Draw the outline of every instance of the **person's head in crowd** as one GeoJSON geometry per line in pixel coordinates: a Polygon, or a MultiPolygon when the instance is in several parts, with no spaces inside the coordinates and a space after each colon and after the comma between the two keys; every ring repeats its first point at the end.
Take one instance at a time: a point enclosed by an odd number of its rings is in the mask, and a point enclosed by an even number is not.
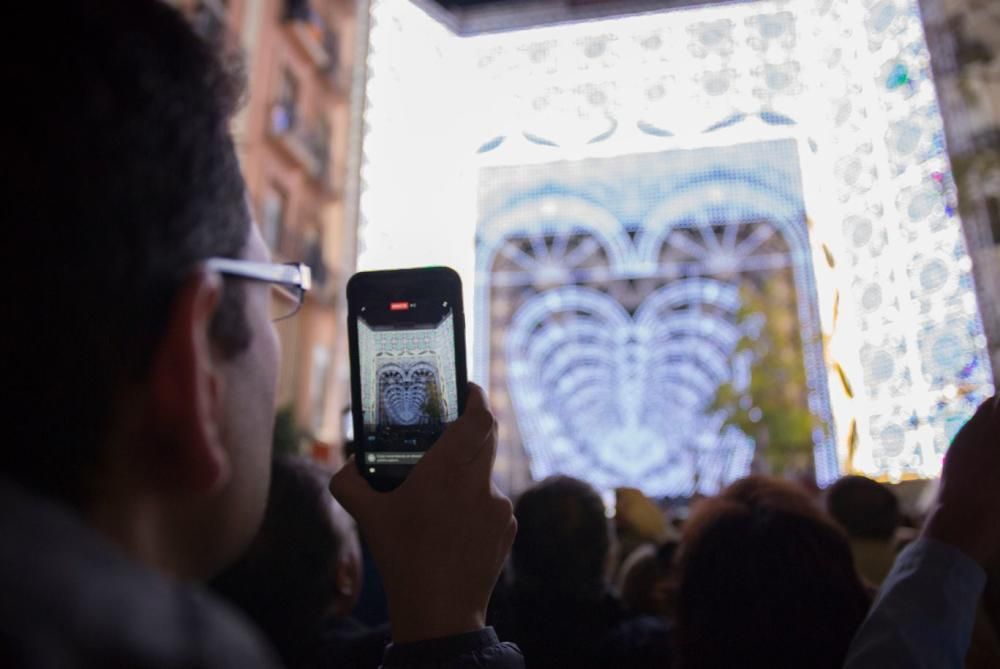
{"type": "Polygon", "coordinates": [[[781,667],[841,667],[853,635],[863,619],[871,602],[856,572],[845,535],[799,488],[787,482],[763,477],[752,477],[734,483],[719,495],[699,503],[685,527],[679,560],[680,578],[677,617],[677,649],[681,665],[688,669],[742,666],[781,667]]]}
{"type": "Polygon", "coordinates": [[[515,504],[514,513],[519,527],[512,549],[513,589],[516,594],[558,601],[567,600],[596,600],[606,591],[611,550],[611,530],[600,495],[588,483],[566,476],[553,476],[542,481],[523,493],[515,504]]]}
{"type": "Polygon", "coordinates": [[[827,492],[826,507],[829,513],[851,537],[881,541],[892,541],[901,520],[899,501],[893,492],[883,485],[866,477],[860,476],[845,476],[833,484],[827,492]]]}
{"type": "Polygon", "coordinates": [[[901,516],[898,498],[885,486],[863,476],[846,476],[834,483],[827,492],[826,503],[827,511],[847,533],[857,568],[862,577],[875,586],[881,583],[889,573],[895,561],[897,550],[896,536],[901,522],[901,516]]]}
{"type": "Polygon", "coordinates": [[[653,598],[658,572],[656,553],[656,546],[652,544],[643,544],[634,550],[630,554],[622,563],[615,584],[625,606],[632,611],[651,614],[655,613],[653,598]]]}
{"type": "Polygon", "coordinates": [[[601,497],[588,483],[565,476],[553,476],[536,484],[521,495],[513,509],[519,528],[512,550],[512,576],[510,598],[511,625],[508,638],[517,643],[523,652],[527,667],[574,667],[580,669],[604,667],[661,668],[670,665],[672,653],[668,628],[664,620],[627,611],[610,583],[614,564],[614,531],[601,497]]]}
{"type": "Polygon", "coordinates": [[[675,559],[680,545],[678,541],[670,540],[659,546],[647,544],[634,551],[623,564],[618,583],[618,588],[623,602],[630,611],[641,614],[658,616],[672,621],[675,607],[676,583],[675,559]]]}
{"type": "Polygon", "coordinates": [[[270,490],[263,523],[247,551],[211,583],[214,589],[249,615],[270,640],[288,665],[293,667],[304,655],[313,651],[326,619],[347,617],[356,603],[361,583],[359,540],[353,521],[326,489],[332,473],[305,457],[279,456],[272,461],[270,490]]]}
{"type": "Polygon", "coordinates": [[[210,257],[268,261],[268,252],[253,224],[229,126],[242,86],[176,10],[161,1],[85,0],[59,5],[58,21],[44,5],[18,7],[39,16],[23,25],[46,25],[47,47],[2,62],[7,114],[18,121],[0,125],[0,143],[9,166],[2,181],[4,243],[0,258],[5,284],[5,319],[0,349],[7,379],[0,401],[12,417],[7,429],[0,473],[23,487],[69,504],[133,557],[182,578],[207,576],[234,557],[249,542],[262,516],[266,494],[279,350],[269,311],[269,284],[222,277],[204,266],[210,257]]]}
{"type": "Polygon", "coordinates": [[[648,544],[658,546],[679,536],[672,524],[667,511],[637,488],[627,487],[619,487],[614,490],[614,521],[617,561],[614,577],[616,584],[620,583],[626,563],[639,559],[633,555],[637,552],[646,553],[644,547],[648,544]]]}

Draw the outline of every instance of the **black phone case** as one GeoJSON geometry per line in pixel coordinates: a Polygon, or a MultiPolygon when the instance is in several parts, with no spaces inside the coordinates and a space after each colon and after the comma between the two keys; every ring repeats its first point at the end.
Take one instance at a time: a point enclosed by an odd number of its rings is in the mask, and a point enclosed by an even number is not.
{"type": "MultiPolygon", "coordinates": [[[[349,347],[352,407],[362,407],[357,312],[358,303],[366,294],[377,293],[383,299],[392,300],[394,295],[399,298],[413,290],[414,286],[441,286],[440,296],[444,296],[453,304],[456,378],[459,415],[465,412],[468,385],[465,340],[465,319],[460,276],[453,269],[446,267],[423,268],[362,272],[352,275],[347,284],[348,315],[347,320],[349,347]]],[[[366,445],[363,438],[364,432],[363,417],[360,410],[353,410],[352,414],[355,440],[355,463],[359,471],[374,489],[382,491],[393,490],[405,480],[405,475],[400,477],[372,475],[365,466],[366,445]]],[[[431,294],[431,289],[421,288],[421,294],[431,294]]]]}

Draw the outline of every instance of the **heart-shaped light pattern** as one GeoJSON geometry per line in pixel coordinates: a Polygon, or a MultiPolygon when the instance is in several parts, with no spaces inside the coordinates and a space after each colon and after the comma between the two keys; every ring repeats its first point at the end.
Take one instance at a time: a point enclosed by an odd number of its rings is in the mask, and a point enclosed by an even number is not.
{"type": "MultiPolygon", "coordinates": [[[[390,363],[382,365],[378,371],[378,377],[380,404],[384,410],[389,424],[400,426],[412,426],[431,421],[426,409],[426,405],[431,395],[429,386],[439,389],[438,376],[437,369],[429,362],[422,361],[413,363],[390,363]]],[[[438,389],[436,396],[441,397],[438,389]]]]}
{"type": "Polygon", "coordinates": [[[526,301],[513,317],[507,343],[510,391],[523,443],[531,456],[532,476],[539,478],[558,472],[581,477],[605,489],[642,481],[647,492],[654,495],[689,495],[696,491],[713,492],[725,483],[748,473],[755,443],[736,427],[725,425],[726,413],[710,408],[718,387],[733,380],[737,344],[743,334],[736,317],[740,304],[738,287],[705,277],[675,281],[648,295],[632,316],[615,299],[595,289],[569,285],[543,292],[526,301]]]}

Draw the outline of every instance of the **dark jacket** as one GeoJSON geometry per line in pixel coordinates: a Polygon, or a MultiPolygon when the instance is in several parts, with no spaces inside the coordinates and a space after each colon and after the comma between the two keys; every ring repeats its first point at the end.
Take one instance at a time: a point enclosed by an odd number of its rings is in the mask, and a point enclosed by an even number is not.
{"type": "Polygon", "coordinates": [[[186,667],[276,667],[274,655],[238,615],[198,588],[177,584],[129,558],[82,523],[67,508],[34,495],[10,483],[0,483],[0,666],[28,668],[78,668],[137,667],[162,669],[186,667]]]}
{"type": "Polygon", "coordinates": [[[286,660],[289,669],[378,669],[381,665],[385,649],[389,642],[390,632],[388,624],[371,629],[353,618],[338,618],[330,615],[323,623],[322,628],[312,643],[301,643],[299,659],[286,660]]]}
{"type": "Polygon", "coordinates": [[[490,627],[477,631],[445,638],[399,645],[393,644],[388,647],[383,664],[384,669],[523,669],[525,665],[521,652],[515,645],[500,641],[495,631],[490,627]]]}
{"type": "MultiPolygon", "coordinates": [[[[249,669],[279,666],[275,655],[245,619],[200,588],[179,584],[132,560],[85,525],[68,509],[0,478],[0,667],[73,669],[123,667],[159,669],[190,668],[218,668],[249,669]]],[[[384,662],[387,668],[518,669],[524,666],[517,648],[499,642],[492,630],[389,648],[384,662]]]]}
{"type": "Polygon", "coordinates": [[[672,657],[670,630],[666,623],[657,617],[629,614],[615,595],[607,592],[602,598],[589,601],[556,601],[516,594],[511,594],[507,616],[496,616],[496,623],[502,638],[516,643],[524,653],[526,665],[529,669],[545,668],[604,669],[620,667],[632,669],[670,669],[672,657]]]}

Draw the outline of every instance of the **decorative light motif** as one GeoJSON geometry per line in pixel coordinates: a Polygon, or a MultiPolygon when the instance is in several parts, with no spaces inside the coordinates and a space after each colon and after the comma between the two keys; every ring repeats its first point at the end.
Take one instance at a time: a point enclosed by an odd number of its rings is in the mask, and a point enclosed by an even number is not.
{"type": "MultiPolygon", "coordinates": [[[[748,470],[752,445],[736,416],[717,416],[711,386],[739,389],[749,364],[725,334],[753,335],[755,321],[740,295],[749,282],[791,275],[793,315],[801,334],[806,403],[817,419],[813,435],[817,480],[825,485],[846,469],[891,479],[934,476],[956,427],[993,388],[942,131],[916,0],[871,3],[831,0],[792,4],[778,0],[710,6],[459,38],[406,0],[376,0],[373,5],[359,265],[366,268],[443,263],[461,271],[473,306],[473,376],[487,385],[502,428],[498,470],[509,488],[525,485],[525,450],[535,476],[560,468],[606,487],[626,482],[659,494],[708,490],[748,470]],[[664,345],[643,347],[683,324],[684,343],[669,366],[653,361],[664,345]],[[647,301],[675,290],[688,295],[689,303],[664,301],[660,310],[646,310],[647,301]],[[706,289],[740,298],[725,308],[704,296],[706,289]],[[760,251],[740,253],[739,241],[767,236],[760,251]],[[666,446],[665,425],[676,427],[677,441],[698,446],[666,446]]],[[[749,425],[766,419],[758,406],[740,405],[749,425]]]]}
{"type": "Polygon", "coordinates": [[[451,338],[453,318],[449,313],[436,327],[410,330],[395,330],[373,329],[360,317],[358,321],[359,337],[360,371],[366,404],[362,409],[366,423],[370,426],[378,425],[386,415],[394,425],[410,425],[418,423],[421,416],[426,414],[425,405],[429,397],[441,402],[443,421],[454,421],[459,413],[456,404],[448,398],[457,398],[457,385],[454,373],[453,345],[451,338]],[[440,370],[448,370],[444,375],[440,370]],[[433,385],[434,393],[428,385],[433,385]]]}
{"type": "Polygon", "coordinates": [[[819,447],[833,453],[816,295],[808,243],[795,141],[783,141],[486,170],[483,175],[496,208],[480,212],[479,277],[478,314],[491,314],[488,330],[506,332],[505,344],[489,353],[501,364],[490,385],[494,395],[509,393],[520,439],[529,453],[534,477],[567,471],[607,488],[639,481],[652,494],[676,496],[715,492],[723,484],[750,471],[755,441],[730,421],[733,407],[719,407],[715,400],[722,385],[746,396],[752,352],[737,349],[744,338],[758,338],[760,314],[742,315],[741,290],[775,276],[789,284],[788,297],[776,306],[800,326],[792,328],[805,353],[794,364],[805,365],[808,386],[799,390],[803,412],[810,393],[821,425],[815,439],[819,447]]]}
{"type": "Polygon", "coordinates": [[[442,396],[438,379],[438,368],[426,361],[407,364],[391,363],[380,366],[378,370],[379,398],[379,408],[384,411],[387,421],[376,415],[376,423],[389,423],[400,426],[411,426],[429,420],[430,416],[426,409],[427,402],[442,396]]]}

